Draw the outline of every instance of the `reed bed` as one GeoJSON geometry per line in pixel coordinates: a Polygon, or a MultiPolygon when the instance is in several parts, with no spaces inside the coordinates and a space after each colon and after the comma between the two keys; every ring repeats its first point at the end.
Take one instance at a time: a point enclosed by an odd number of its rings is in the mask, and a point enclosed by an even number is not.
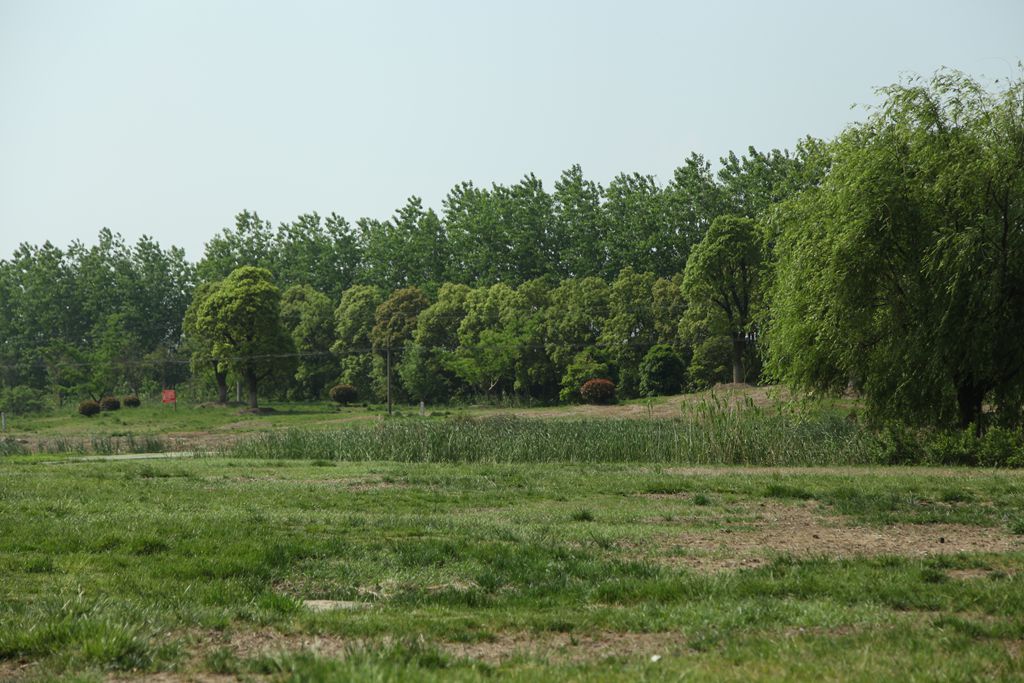
{"type": "Polygon", "coordinates": [[[81,455],[109,455],[139,453],[159,453],[174,450],[180,445],[156,435],[128,435],[121,436],[66,437],[62,436],[28,441],[8,437],[0,439],[0,456],[9,455],[49,454],[60,455],[68,454],[81,455]]]}
{"type": "Polygon", "coordinates": [[[878,440],[871,431],[855,422],[833,414],[771,413],[754,410],[732,412],[709,410],[669,419],[566,419],[548,420],[506,417],[423,420],[396,419],[334,431],[299,429],[262,433],[225,447],[221,454],[232,457],[360,461],[532,463],[547,462],[659,462],[698,465],[760,465],[765,466],[878,464],[882,459],[878,440]]]}

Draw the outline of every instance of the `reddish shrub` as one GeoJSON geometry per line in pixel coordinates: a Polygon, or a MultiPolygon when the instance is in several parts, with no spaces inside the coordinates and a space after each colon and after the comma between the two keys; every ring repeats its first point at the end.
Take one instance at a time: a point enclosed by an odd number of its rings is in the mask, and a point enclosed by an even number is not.
{"type": "Polygon", "coordinates": [[[115,411],[121,408],[120,400],[112,396],[101,397],[99,404],[102,410],[107,411],[115,411]]]}
{"type": "Polygon", "coordinates": [[[590,404],[607,404],[615,401],[615,385],[611,380],[605,379],[591,379],[583,384],[580,390],[580,394],[583,401],[590,404]]]}

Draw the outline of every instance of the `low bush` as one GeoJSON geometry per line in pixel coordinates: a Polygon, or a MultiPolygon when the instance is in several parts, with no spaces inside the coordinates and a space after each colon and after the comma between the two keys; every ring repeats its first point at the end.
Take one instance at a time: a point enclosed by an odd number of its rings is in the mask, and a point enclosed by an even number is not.
{"type": "Polygon", "coordinates": [[[938,433],[929,440],[925,446],[928,462],[932,464],[951,465],[977,465],[989,467],[1024,467],[1024,430],[995,426],[990,428],[980,437],[976,436],[973,426],[961,431],[938,433]]]}
{"type": "Polygon", "coordinates": [[[0,387],[0,412],[16,415],[21,415],[44,411],[47,406],[46,393],[24,386],[14,386],[12,387],[0,387]]]}
{"type": "Polygon", "coordinates": [[[135,408],[140,407],[141,403],[140,398],[136,395],[130,395],[125,397],[123,401],[123,405],[128,408],[135,408]]]}
{"type": "Polygon", "coordinates": [[[91,400],[83,400],[78,407],[78,412],[82,415],[88,417],[98,414],[101,410],[101,406],[97,401],[91,400]]]}
{"type": "Polygon", "coordinates": [[[115,411],[121,409],[121,404],[120,400],[112,396],[106,396],[101,398],[99,403],[102,410],[107,411],[115,411]]]}
{"type": "Polygon", "coordinates": [[[584,383],[580,390],[580,394],[583,401],[590,404],[597,404],[599,405],[613,403],[615,400],[615,385],[611,380],[605,379],[593,379],[584,383]]]}
{"type": "Polygon", "coordinates": [[[979,465],[978,451],[981,442],[972,431],[965,430],[960,432],[941,432],[928,439],[924,446],[925,462],[938,465],[979,465]]]}
{"type": "Polygon", "coordinates": [[[347,405],[356,401],[358,397],[357,390],[352,385],[346,384],[340,384],[331,388],[329,395],[332,400],[342,405],[347,405]]]}

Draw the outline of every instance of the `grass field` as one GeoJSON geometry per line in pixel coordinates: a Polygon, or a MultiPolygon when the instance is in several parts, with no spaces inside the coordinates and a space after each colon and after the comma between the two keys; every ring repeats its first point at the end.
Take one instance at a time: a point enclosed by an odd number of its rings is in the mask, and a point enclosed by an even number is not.
{"type": "Polygon", "coordinates": [[[150,674],[157,680],[479,680],[499,677],[515,680],[1019,680],[1024,674],[1024,475],[1000,470],[840,467],[820,468],[684,467],[653,463],[356,462],[249,457],[50,464],[0,461],[0,679],[107,680],[150,674]]]}

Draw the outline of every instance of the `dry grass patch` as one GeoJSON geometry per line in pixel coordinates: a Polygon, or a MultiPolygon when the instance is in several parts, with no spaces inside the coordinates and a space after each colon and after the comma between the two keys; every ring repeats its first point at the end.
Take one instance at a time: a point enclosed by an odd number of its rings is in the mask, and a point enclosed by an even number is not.
{"type": "Polygon", "coordinates": [[[823,514],[817,501],[795,506],[766,501],[750,511],[750,518],[741,525],[724,525],[714,530],[690,530],[659,536],[652,545],[648,559],[705,571],[718,571],[759,566],[779,555],[841,559],[878,556],[921,557],[962,553],[1007,553],[1022,548],[1022,539],[999,528],[947,523],[929,524],[894,524],[881,527],[854,524],[848,517],[823,514]]]}

